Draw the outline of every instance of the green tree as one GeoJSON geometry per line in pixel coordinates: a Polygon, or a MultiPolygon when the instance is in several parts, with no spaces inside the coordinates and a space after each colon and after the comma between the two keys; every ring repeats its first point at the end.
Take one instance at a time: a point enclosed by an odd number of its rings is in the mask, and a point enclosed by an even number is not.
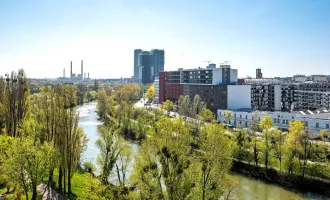
{"type": "Polygon", "coordinates": [[[200,115],[199,115],[201,120],[205,122],[208,122],[209,123],[213,121],[214,119],[215,121],[215,116],[212,111],[208,109],[205,107],[204,107],[200,115]]]}
{"type": "Polygon", "coordinates": [[[178,105],[179,109],[178,111],[181,116],[188,116],[189,114],[190,99],[188,95],[186,96],[180,96],[178,101],[178,105]]]}
{"type": "Polygon", "coordinates": [[[202,112],[205,107],[205,103],[201,101],[200,97],[197,93],[197,95],[195,95],[191,106],[190,105],[190,109],[189,116],[193,118],[194,118],[202,112]]]}
{"type": "Polygon", "coordinates": [[[264,158],[265,163],[264,163],[267,170],[269,163],[269,158],[271,150],[271,143],[270,128],[272,128],[272,118],[269,116],[267,116],[263,118],[260,123],[260,127],[263,131],[263,145],[262,147],[264,158]]]}
{"type": "Polygon", "coordinates": [[[23,69],[20,69],[17,74],[14,70],[11,74],[7,74],[5,81],[6,82],[2,81],[1,86],[1,92],[0,111],[2,111],[2,116],[4,116],[4,120],[7,134],[15,137],[20,136],[20,130],[22,125],[24,121],[28,116],[29,112],[29,96],[30,96],[28,84],[28,80],[25,73],[23,69]]]}
{"type": "Polygon", "coordinates": [[[142,146],[139,155],[136,159],[136,163],[131,184],[136,185],[137,190],[136,191],[139,195],[141,199],[182,199],[187,198],[191,191],[192,177],[193,177],[189,170],[191,161],[187,155],[190,151],[190,139],[188,129],[183,125],[182,120],[177,120],[172,121],[167,118],[162,118],[157,124],[157,133],[153,136],[149,137],[142,142],[142,146]],[[165,186],[166,189],[162,188],[165,186]]]}
{"type": "Polygon", "coordinates": [[[247,131],[243,130],[240,125],[239,125],[237,129],[234,133],[235,135],[234,140],[236,143],[234,151],[234,155],[236,159],[240,162],[245,159],[245,160],[249,161],[249,146],[248,135],[247,131]]]}
{"type": "Polygon", "coordinates": [[[117,135],[115,131],[112,127],[103,127],[103,126],[99,128],[100,137],[96,142],[96,144],[100,151],[100,155],[98,157],[97,161],[101,168],[101,173],[100,177],[104,185],[109,183],[109,177],[114,166],[120,153],[120,149],[117,140],[117,135]]]}
{"type": "Polygon", "coordinates": [[[117,177],[118,179],[119,185],[123,187],[126,186],[127,175],[128,171],[128,166],[130,162],[132,157],[132,153],[130,149],[124,141],[121,141],[120,144],[120,152],[117,159],[116,166],[117,177]]]}
{"type": "Polygon", "coordinates": [[[146,97],[150,103],[154,98],[155,96],[155,86],[153,85],[151,85],[148,89],[146,93],[146,97]]]}
{"type": "Polygon", "coordinates": [[[255,113],[252,117],[252,120],[249,126],[249,133],[252,139],[253,152],[253,156],[255,164],[255,166],[258,166],[259,160],[259,155],[260,151],[258,137],[257,132],[259,128],[260,119],[258,115],[256,114],[255,113]]]}
{"type": "Polygon", "coordinates": [[[6,157],[1,165],[0,170],[3,176],[15,183],[21,186],[24,190],[27,200],[29,199],[29,191],[31,191],[32,195],[31,199],[34,200],[37,198],[37,185],[42,182],[43,178],[47,177],[50,169],[54,168],[55,164],[53,158],[57,156],[57,151],[53,147],[53,145],[46,142],[42,145],[33,138],[28,137],[24,137],[20,139],[15,139],[11,145],[5,153],[6,157]]]}
{"type": "Polygon", "coordinates": [[[173,102],[169,100],[167,100],[163,103],[162,108],[165,109],[167,111],[171,111],[173,108],[173,102]]]}
{"type": "Polygon", "coordinates": [[[210,124],[204,128],[201,133],[200,151],[204,153],[201,154],[201,164],[200,169],[201,175],[198,182],[198,190],[202,190],[197,194],[200,194],[200,199],[217,199],[224,194],[228,186],[227,173],[231,165],[231,158],[232,152],[231,143],[229,139],[224,134],[225,130],[222,125],[216,124],[210,124]]]}
{"type": "Polygon", "coordinates": [[[230,122],[233,118],[233,116],[232,111],[228,110],[226,110],[223,114],[223,120],[226,124],[230,123],[230,122]]]}
{"type": "Polygon", "coordinates": [[[274,151],[274,155],[278,160],[279,162],[280,172],[282,172],[282,163],[284,155],[284,144],[285,138],[287,134],[286,132],[282,132],[282,131],[275,128],[273,128],[271,129],[273,133],[272,136],[272,142],[274,151]]]}
{"type": "Polygon", "coordinates": [[[285,140],[285,166],[287,169],[289,174],[293,174],[296,167],[298,166],[299,162],[299,157],[301,156],[303,149],[302,144],[303,136],[305,133],[304,128],[304,124],[300,121],[295,120],[297,121],[291,121],[288,135],[285,140]]]}

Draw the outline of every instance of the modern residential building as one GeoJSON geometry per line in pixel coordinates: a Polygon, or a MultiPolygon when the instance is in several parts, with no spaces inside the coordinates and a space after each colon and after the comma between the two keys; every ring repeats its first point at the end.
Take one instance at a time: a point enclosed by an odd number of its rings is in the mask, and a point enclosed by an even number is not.
{"type": "Polygon", "coordinates": [[[183,96],[183,86],[184,85],[180,84],[180,71],[178,70],[179,71],[160,72],[159,75],[159,102],[161,103],[165,101],[166,100],[177,101],[182,94],[183,96]]]}
{"type": "Polygon", "coordinates": [[[252,108],[255,110],[270,111],[281,111],[281,85],[276,85],[270,84],[268,85],[251,85],[251,102],[252,108]]]}
{"type": "Polygon", "coordinates": [[[300,84],[298,89],[295,92],[297,96],[297,100],[295,106],[296,109],[312,110],[316,110],[320,108],[325,108],[329,109],[330,107],[330,83],[325,82],[323,83],[319,82],[319,83],[312,82],[310,83],[306,83],[300,84]]]}
{"type": "Polygon", "coordinates": [[[138,82],[144,84],[153,83],[154,77],[154,72],[152,67],[151,66],[150,52],[146,51],[142,51],[138,56],[138,61],[139,73],[138,71],[139,77],[138,82]]]}
{"type": "Polygon", "coordinates": [[[207,107],[215,113],[218,108],[228,109],[247,108],[251,108],[251,85],[235,85],[237,82],[237,69],[230,69],[230,65],[223,65],[219,68],[208,68],[186,69],[188,70],[179,69],[178,71],[162,72],[159,73],[159,94],[160,104],[166,100],[177,101],[181,95],[188,95],[192,100],[197,93],[203,102],[205,102],[207,107]]]}
{"type": "Polygon", "coordinates": [[[308,79],[308,77],[304,75],[295,75],[292,77],[292,81],[295,82],[306,82],[308,79]]]}
{"type": "Polygon", "coordinates": [[[328,77],[325,75],[311,75],[310,79],[312,80],[310,81],[317,82],[327,82],[328,80],[327,81],[328,77]]]}
{"type": "Polygon", "coordinates": [[[157,76],[154,80],[155,93],[155,97],[158,98],[159,98],[159,79],[157,76]]]}
{"type": "Polygon", "coordinates": [[[138,82],[139,78],[139,73],[138,58],[139,55],[142,51],[142,49],[135,49],[134,52],[134,81],[137,82],[138,82]]]}
{"type": "Polygon", "coordinates": [[[181,70],[180,77],[180,83],[185,84],[208,84],[212,85],[227,84],[236,84],[237,82],[237,69],[232,69],[231,70],[230,65],[221,65],[220,68],[203,68],[191,69],[181,70]]]}
{"type": "Polygon", "coordinates": [[[262,73],[260,68],[257,68],[256,71],[256,79],[262,79],[263,77],[262,73]]]}
{"type": "MultiPolygon", "coordinates": [[[[266,116],[270,116],[273,121],[273,126],[282,130],[288,130],[290,122],[295,120],[299,120],[305,124],[305,130],[313,134],[317,134],[320,130],[325,129],[330,130],[330,112],[326,109],[322,109],[324,108],[314,111],[307,110],[306,111],[283,112],[277,111],[273,112],[263,111],[255,111],[244,109],[232,110],[233,114],[233,119],[229,123],[235,126],[240,125],[244,128],[249,128],[253,120],[260,120],[266,116]]],[[[226,109],[217,109],[217,121],[224,122],[223,116],[226,109]]]]}
{"type": "Polygon", "coordinates": [[[251,108],[251,85],[218,85],[196,84],[183,84],[183,94],[184,96],[188,95],[191,100],[198,94],[200,97],[201,101],[205,102],[208,109],[215,113],[217,109],[234,109],[247,108],[251,108]]]}
{"type": "Polygon", "coordinates": [[[165,51],[162,49],[153,49],[150,51],[151,57],[151,66],[154,71],[154,76],[157,77],[159,76],[159,72],[163,72],[164,71],[165,59],[165,51]]]}

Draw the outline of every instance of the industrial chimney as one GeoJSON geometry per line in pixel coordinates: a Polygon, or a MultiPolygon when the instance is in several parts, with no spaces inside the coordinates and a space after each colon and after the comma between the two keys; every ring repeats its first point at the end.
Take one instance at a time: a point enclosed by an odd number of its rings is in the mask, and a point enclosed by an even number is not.
{"type": "Polygon", "coordinates": [[[65,78],[65,67],[63,70],[63,78],[65,78]]]}
{"type": "Polygon", "coordinates": [[[72,61],[71,62],[70,73],[70,77],[72,80],[72,61]]]}
{"type": "Polygon", "coordinates": [[[83,80],[84,79],[83,74],[84,76],[83,71],[83,60],[81,60],[81,79],[83,80]]]}

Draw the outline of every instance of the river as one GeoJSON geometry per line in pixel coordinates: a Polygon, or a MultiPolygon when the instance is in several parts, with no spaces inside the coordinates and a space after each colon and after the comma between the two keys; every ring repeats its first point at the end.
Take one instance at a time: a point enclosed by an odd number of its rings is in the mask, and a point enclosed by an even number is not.
{"type": "MultiPolygon", "coordinates": [[[[328,198],[312,193],[300,194],[286,189],[277,185],[266,183],[262,181],[236,174],[231,173],[230,176],[237,184],[234,194],[235,199],[244,200],[267,200],[270,198],[281,200],[298,199],[324,200],[328,199],[328,198]]],[[[102,124],[98,119],[96,111],[96,103],[89,103],[81,106],[77,109],[80,113],[80,119],[79,126],[82,128],[89,139],[87,148],[85,152],[83,153],[81,161],[82,163],[86,161],[92,161],[95,165],[97,164],[96,159],[99,151],[96,146],[95,143],[98,138],[98,133],[97,126],[102,124]]],[[[137,153],[139,149],[139,145],[131,141],[132,151],[135,153],[137,153]]]]}

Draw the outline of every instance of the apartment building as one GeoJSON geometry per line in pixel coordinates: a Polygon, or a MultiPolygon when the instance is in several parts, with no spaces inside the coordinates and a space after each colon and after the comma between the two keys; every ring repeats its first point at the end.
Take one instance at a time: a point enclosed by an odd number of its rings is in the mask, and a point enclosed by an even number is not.
{"type": "Polygon", "coordinates": [[[177,71],[163,72],[159,73],[159,92],[160,102],[163,102],[168,99],[175,102],[178,100],[181,95],[188,95],[192,100],[197,93],[203,102],[205,102],[207,107],[215,113],[217,109],[221,108],[226,109],[251,108],[251,85],[233,85],[237,83],[237,69],[231,69],[229,65],[221,65],[220,68],[205,68],[189,69],[185,70],[181,69],[177,71]]]}
{"type": "MultiPolygon", "coordinates": [[[[252,125],[250,124],[257,119],[259,122],[263,117],[268,116],[272,117],[273,122],[273,126],[282,130],[288,130],[290,122],[296,120],[303,122],[305,126],[305,130],[311,133],[316,135],[320,130],[325,129],[330,130],[330,112],[326,109],[320,109],[313,111],[308,110],[306,111],[282,112],[280,111],[271,112],[267,111],[255,111],[244,109],[240,109],[236,110],[232,110],[233,114],[233,119],[229,123],[235,126],[239,125],[243,128],[248,128],[252,125]]],[[[225,109],[217,109],[217,121],[224,122],[223,117],[225,109]]]]}
{"type": "Polygon", "coordinates": [[[274,85],[268,84],[266,85],[251,85],[251,105],[254,110],[271,111],[280,111],[281,109],[281,85],[274,85]]]}
{"type": "Polygon", "coordinates": [[[294,90],[297,95],[297,100],[295,106],[295,108],[299,109],[312,110],[316,110],[320,108],[325,108],[329,109],[330,107],[330,83],[326,82],[321,83],[321,82],[315,83],[317,82],[313,82],[309,83],[304,83],[299,85],[298,89],[294,90]]]}

